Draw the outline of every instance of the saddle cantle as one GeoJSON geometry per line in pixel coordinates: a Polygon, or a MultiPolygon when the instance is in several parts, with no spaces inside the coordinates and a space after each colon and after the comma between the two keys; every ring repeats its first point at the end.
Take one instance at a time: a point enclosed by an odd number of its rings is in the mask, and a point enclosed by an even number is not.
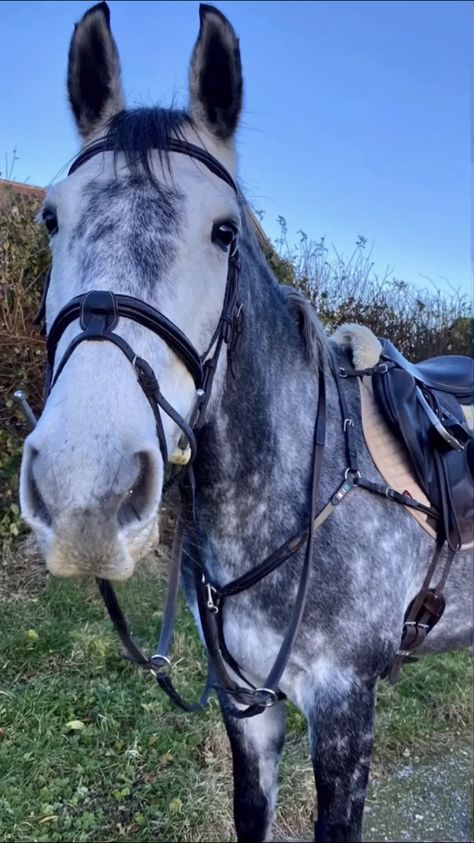
{"type": "Polygon", "coordinates": [[[417,364],[412,363],[404,357],[398,349],[387,339],[380,339],[382,347],[382,358],[392,362],[412,376],[417,382],[445,393],[454,395],[461,404],[474,404],[474,361],[467,357],[460,355],[448,355],[428,359],[417,364]]]}

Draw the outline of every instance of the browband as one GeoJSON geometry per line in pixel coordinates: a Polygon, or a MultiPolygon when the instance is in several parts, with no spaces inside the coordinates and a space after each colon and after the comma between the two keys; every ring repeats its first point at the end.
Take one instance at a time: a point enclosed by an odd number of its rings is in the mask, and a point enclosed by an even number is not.
{"type": "MultiPolygon", "coordinates": [[[[166,145],[153,147],[155,149],[161,149],[171,152],[175,152],[184,154],[197,160],[204,165],[215,175],[224,181],[238,194],[237,187],[232,177],[221,163],[213,156],[204,149],[184,140],[177,138],[167,138],[166,145]]],[[[73,162],[68,172],[68,176],[72,174],[83,164],[99,153],[109,151],[116,152],[121,150],[115,150],[106,137],[91,144],[82,150],[73,162]]]]}

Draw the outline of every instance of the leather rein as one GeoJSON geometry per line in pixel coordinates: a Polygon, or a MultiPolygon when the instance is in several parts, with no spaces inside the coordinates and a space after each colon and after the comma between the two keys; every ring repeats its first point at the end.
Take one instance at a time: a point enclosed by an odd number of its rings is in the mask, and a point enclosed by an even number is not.
{"type": "MultiPolygon", "coordinates": [[[[206,704],[212,687],[222,691],[241,707],[227,703],[227,710],[237,718],[252,717],[286,697],[278,688],[301,624],[309,588],[316,531],[352,489],[358,486],[389,497],[406,506],[418,506],[412,499],[362,479],[358,469],[353,422],[349,415],[339,376],[330,360],[330,367],[337,386],[344,431],[347,468],[342,482],[320,513],[316,511],[326,433],[326,387],[324,365],[319,370],[318,405],[314,429],[308,494],[309,504],[306,526],[252,569],[224,586],[213,582],[201,560],[193,559],[198,608],[208,656],[208,675],[201,698],[195,703],[184,700],[171,682],[169,654],[172,640],[180,581],[184,534],[192,538],[197,530],[195,514],[195,487],[193,464],[197,452],[196,435],[203,423],[222,347],[227,345],[227,361],[231,376],[237,344],[243,329],[243,312],[239,297],[240,258],[237,235],[230,248],[227,279],[222,311],[215,331],[206,350],[200,355],[180,329],[160,312],[142,300],[109,291],[89,291],[72,299],[57,315],[47,336],[47,364],[46,397],[50,394],[72,353],[83,341],[108,341],[116,345],[128,359],[154,415],[158,440],[165,468],[169,459],[161,413],[165,412],[182,431],[180,447],[187,448],[190,456],[187,464],[172,472],[163,491],[179,478],[183,510],[178,516],[170,563],[162,625],[156,652],[150,657],[134,640],[111,583],[104,579],[97,579],[100,593],[129,660],[152,673],[159,685],[176,705],[187,712],[198,711],[206,704]],[[261,688],[252,684],[228,650],[224,638],[223,608],[228,599],[248,589],[276,570],[305,546],[298,588],[289,623],[273,665],[261,688]],[[115,330],[121,317],[132,320],[158,335],[182,362],[193,379],[196,389],[196,401],[189,423],[170,405],[162,393],[154,371],[115,330]],[[78,318],[81,331],[71,340],[54,372],[57,346],[67,327],[78,318]],[[184,525],[184,509],[191,514],[184,525]],[[231,676],[236,675],[245,685],[238,684],[231,676]]],[[[183,140],[174,138],[167,140],[167,150],[193,157],[238,193],[234,180],[221,164],[205,150],[183,140]]],[[[112,151],[106,140],[100,140],[83,150],[72,164],[68,176],[98,153],[112,151]]],[[[36,321],[44,323],[48,276],[36,321]]]]}

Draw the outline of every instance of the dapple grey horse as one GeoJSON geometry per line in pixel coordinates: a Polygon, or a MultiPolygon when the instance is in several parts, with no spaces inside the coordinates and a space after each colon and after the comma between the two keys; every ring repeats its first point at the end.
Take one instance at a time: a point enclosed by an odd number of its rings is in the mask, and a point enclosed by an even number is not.
{"type": "MultiPolygon", "coordinates": [[[[255,235],[243,196],[197,160],[169,150],[169,138],[178,137],[208,152],[235,177],[236,168],[235,136],[241,111],[243,90],[239,43],[231,25],[215,7],[200,6],[200,32],[190,62],[188,111],[159,108],[125,109],[118,55],[105,2],[91,8],[76,26],[69,49],[68,98],[84,146],[105,137],[109,146],[50,189],[41,214],[50,236],[52,269],[46,305],[47,326],[72,297],[93,289],[131,295],[155,307],[185,334],[200,353],[208,348],[222,308],[228,270],[231,231],[239,235],[241,263],[239,289],[244,325],[231,373],[225,354],[220,356],[211,397],[199,435],[195,467],[197,540],[188,546],[187,569],[197,554],[216,583],[224,584],[255,566],[304,527],[308,520],[312,446],[321,368],[326,374],[327,430],[317,501],[320,509],[331,497],[347,470],[342,414],[331,363],[347,363],[345,352],[327,338],[311,307],[296,294],[284,294],[269,269],[255,235]]],[[[309,590],[304,616],[279,687],[307,718],[318,803],[315,838],[321,841],[359,840],[374,733],[375,684],[399,646],[405,609],[420,587],[433,551],[433,541],[402,507],[357,488],[316,533],[309,590]]],[[[137,560],[158,541],[159,509],[166,469],[156,434],[156,420],[128,360],[113,343],[84,341],[69,358],[51,392],[37,426],[26,441],[21,477],[21,512],[36,534],[51,572],[58,575],[90,574],[115,581],[131,577],[137,560]]],[[[238,720],[229,714],[227,696],[219,695],[234,760],[235,822],[239,841],[270,840],[276,802],[278,765],[285,734],[285,703],[279,702],[253,718],[238,720]]],[[[271,574],[228,601],[223,623],[226,646],[246,676],[261,685],[275,659],[290,618],[304,561],[302,549],[271,574]]],[[[185,365],[161,337],[130,320],[120,319],[116,331],[155,371],[163,394],[183,419],[191,417],[196,388],[185,365]]],[[[423,652],[440,652],[469,645],[472,614],[468,555],[459,555],[447,586],[447,610],[424,644],[423,652]]],[[[358,386],[349,380],[344,387],[363,475],[380,481],[361,432],[358,386]]],[[[162,414],[167,452],[178,452],[181,432],[170,416],[162,414]]],[[[56,363],[79,329],[76,318],[60,338],[56,363]]],[[[188,605],[196,608],[193,581],[185,578],[188,605]]]]}

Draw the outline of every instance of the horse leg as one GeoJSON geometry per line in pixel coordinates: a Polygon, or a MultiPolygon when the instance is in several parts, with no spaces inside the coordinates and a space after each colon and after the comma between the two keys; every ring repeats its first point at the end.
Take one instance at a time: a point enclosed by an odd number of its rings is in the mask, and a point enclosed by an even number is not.
{"type": "Polygon", "coordinates": [[[267,709],[263,713],[251,718],[239,720],[232,716],[226,709],[225,699],[220,698],[224,721],[232,750],[234,787],[234,820],[239,843],[255,843],[272,840],[272,825],[274,820],[277,792],[278,767],[285,736],[286,714],[284,703],[279,703],[267,709]]]}
{"type": "Polygon", "coordinates": [[[310,745],[317,792],[318,814],[315,826],[315,841],[357,841],[361,840],[362,820],[373,740],[374,722],[375,681],[365,682],[353,683],[349,691],[339,688],[337,694],[327,687],[318,692],[313,707],[308,716],[310,745]]]}

